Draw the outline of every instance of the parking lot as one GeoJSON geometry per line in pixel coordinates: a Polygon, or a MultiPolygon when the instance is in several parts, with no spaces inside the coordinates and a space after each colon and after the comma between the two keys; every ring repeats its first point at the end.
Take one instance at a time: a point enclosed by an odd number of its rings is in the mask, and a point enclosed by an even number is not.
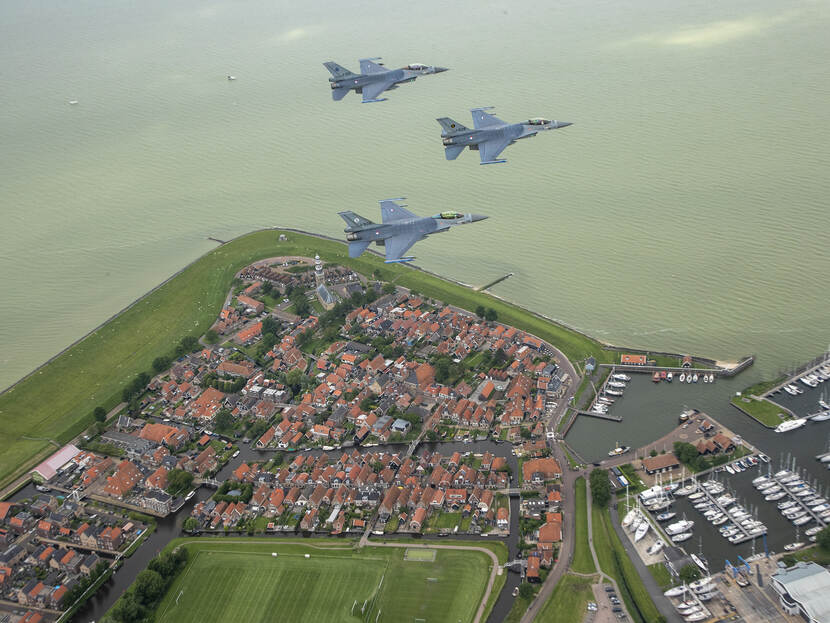
{"type": "Polygon", "coordinates": [[[613,587],[608,584],[594,584],[592,587],[596,609],[587,611],[583,619],[583,623],[617,623],[628,620],[624,612],[619,596],[613,591],[613,587]],[[614,612],[614,608],[620,608],[620,612],[614,612]],[[617,603],[612,602],[617,599],[617,603]]]}

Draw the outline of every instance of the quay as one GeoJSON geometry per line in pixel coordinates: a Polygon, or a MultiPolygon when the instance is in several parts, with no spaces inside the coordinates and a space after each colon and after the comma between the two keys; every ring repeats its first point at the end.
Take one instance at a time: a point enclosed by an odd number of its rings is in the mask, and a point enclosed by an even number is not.
{"type": "MultiPolygon", "coordinates": [[[[710,373],[716,376],[732,377],[749,367],[754,363],[754,355],[748,355],[731,367],[724,367],[713,363],[712,367],[707,368],[675,366],[645,365],[623,364],[618,363],[608,364],[604,363],[598,365],[603,368],[611,368],[611,374],[618,372],[643,373],[651,373],[664,371],[674,373],[710,373]]],[[[680,358],[680,355],[670,355],[680,358]]],[[[632,349],[631,352],[637,352],[632,349]]]]}
{"type": "Polygon", "coordinates": [[[610,414],[611,413],[602,413],[594,411],[589,410],[585,411],[581,410],[576,410],[577,415],[587,416],[615,422],[622,422],[622,416],[610,414]]]}
{"type": "Polygon", "coordinates": [[[511,272],[485,285],[478,288],[474,288],[474,290],[483,292],[511,277],[515,274],[511,272]]]}

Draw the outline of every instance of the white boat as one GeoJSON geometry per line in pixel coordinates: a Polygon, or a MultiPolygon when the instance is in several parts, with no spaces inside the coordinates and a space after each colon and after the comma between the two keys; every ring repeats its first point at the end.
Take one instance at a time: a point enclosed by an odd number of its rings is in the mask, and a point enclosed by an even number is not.
{"type": "Polygon", "coordinates": [[[617,446],[612,450],[608,452],[608,457],[613,457],[622,455],[630,451],[630,446],[621,446],[617,441],[617,446]]]}
{"type": "Polygon", "coordinates": [[[228,81],[232,81],[236,80],[236,77],[232,75],[227,75],[227,79],[228,81]]]}
{"type": "Polygon", "coordinates": [[[694,623],[695,622],[704,620],[710,617],[708,611],[700,610],[702,611],[695,612],[688,616],[686,616],[684,620],[690,623],[694,623]]]}
{"type": "Polygon", "coordinates": [[[711,523],[716,526],[720,525],[726,522],[728,517],[724,516],[720,517],[722,518],[713,519],[711,523]]]}
{"type": "Polygon", "coordinates": [[[700,611],[701,611],[701,607],[695,603],[689,604],[684,603],[676,606],[676,608],[681,615],[682,616],[689,616],[700,611]]]}
{"type": "Polygon", "coordinates": [[[666,378],[667,382],[672,382],[673,378],[673,376],[672,372],[668,372],[666,378]]]}
{"type": "Polygon", "coordinates": [[[682,533],[690,530],[694,527],[694,522],[690,520],[682,520],[669,525],[665,528],[665,532],[669,535],[674,535],[682,533]]]}
{"type": "Polygon", "coordinates": [[[625,528],[629,526],[635,518],[638,512],[635,508],[633,508],[627,512],[622,521],[621,525],[625,528]]]}
{"type": "Polygon", "coordinates": [[[759,476],[752,480],[752,484],[758,488],[763,485],[770,483],[771,481],[768,477],[764,476],[759,476]]]}
{"type": "Polygon", "coordinates": [[[613,389],[607,389],[606,388],[605,393],[609,395],[618,397],[623,396],[623,392],[613,389]]]}
{"type": "Polygon", "coordinates": [[[702,578],[689,584],[689,588],[694,591],[698,590],[705,587],[711,583],[712,579],[709,576],[702,578]]]}
{"type": "Polygon", "coordinates": [[[635,516],[629,527],[630,531],[635,532],[638,528],[640,524],[645,520],[639,512],[635,516]]]}
{"type": "Polygon", "coordinates": [[[677,489],[674,494],[676,496],[685,496],[693,494],[697,490],[697,486],[693,483],[687,486],[677,489]]]}
{"type": "Polygon", "coordinates": [[[683,585],[681,586],[677,586],[670,589],[664,592],[664,596],[669,597],[675,597],[683,595],[689,589],[683,585]]]}
{"type": "Polygon", "coordinates": [[[792,523],[797,526],[805,525],[806,524],[812,521],[813,521],[813,517],[809,515],[806,515],[793,520],[792,519],[792,523]]]}
{"type": "Polygon", "coordinates": [[[797,419],[788,420],[780,424],[774,429],[776,433],[781,433],[786,432],[800,428],[806,424],[806,418],[795,418],[797,419]]]}
{"type": "Polygon", "coordinates": [[[611,374],[611,378],[616,381],[622,381],[627,382],[631,380],[631,377],[621,373],[616,373],[612,375],[611,374]]]}
{"type": "MultiPolygon", "coordinates": [[[[687,374],[686,378],[686,382],[687,384],[692,383],[692,378],[693,378],[691,374],[687,374]]],[[[697,378],[695,374],[695,383],[697,378]]]]}
{"type": "Polygon", "coordinates": [[[792,543],[786,544],[783,549],[786,551],[794,551],[803,547],[807,544],[803,542],[794,542],[792,543]]]}
{"type": "Polygon", "coordinates": [[[640,541],[644,537],[648,531],[650,527],[650,523],[646,520],[641,522],[636,531],[634,539],[635,543],[640,541]]]}
{"type": "Polygon", "coordinates": [[[691,501],[695,501],[705,497],[705,493],[701,491],[692,494],[687,497],[691,501]]]}
{"type": "Polygon", "coordinates": [[[622,389],[626,388],[626,384],[623,382],[617,381],[613,381],[613,380],[607,382],[607,386],[615,388],[622,389]]]}
{"type": "Polygon", "coordinates": [[[690,532],[685,532],[687,533],[683,533],[670,537],[674,543],[678,543],[683,542],[691,538],[694,535],[690,532]]]}
{"type": "Polygon", "coordinates": [[[815,526],[815,527],[805,530],[805,535],[810,536],[816,535],[817,534],[822,530],[822,526],[815,526]]]}
{"type": "Polygon", "coordinates": [[[76,105],[80,102],[77,100],[69,100],[69,102],[67,102],[71,105],[76,105]]]}
{"type": "Polygon", "coordinates": [[[814,415],[809,418],[811,421],[818,422],[830,420],[830,410],[826,410],[814,415]]]}
{"type": "Polygon", "coordinates": [[[666,545],[662,539],[657,539],[647,550],[648,555],[654,555],[660,552],[662,548],[666,545]]]}
{"type": "Polygon", "coordinates": [[[780,491],[772,494],[765,495],[765,501],[776,501],[786,496],[788,494],[784,491],[780,491]]]}
{"type": "Polygon", "coordinates": [[[758,456],[761,462],[765,463],[769,463],[770,461],[769,457],[765,454],[763,453],[759,453],[758,456]]]}
{"type": "Polygon", "coordinates": [[[821,399],[820,399],[818,404],[822,409],[826,410],[830,410],[830,404],[828,404],[823,398],[821,399]]]}
{"type": "Polygon", "coordinates": [[[236,458],[240,453],[240,451],[238,450],[233,453],[232,458],[236,458]]]}
{"type": "Polygon", "coordinates": [[[685,382],[686,376],[684,372],[681,372],[679,379],[680,383],[681,383],[685,382]]]}
{"type": "Polygon", "coordinates": [[[193,498],[196,492],[195,490],[191,490],[186,496],[184,501],[188,501],[193,498]]]}
{"type": "Polygon", "coordinates": [[[661,522],[667,521],[675,517],[676,516],[676,512],[663,512],[665,513],[658,514],[656,517],[657,520],[661,522]]]}
{"type": "Polygon", "coordinates": [[[703,571],[708,573],[708,565],[696,554],[692,553],[690,556],[694,563],[703,571]]]}
{"type": "Polygon", "coordinates": [[[735,470],[733,469],[731,465],[725,465],[724,467],[728,474],[733,475],[735,474],[735,470]]]}

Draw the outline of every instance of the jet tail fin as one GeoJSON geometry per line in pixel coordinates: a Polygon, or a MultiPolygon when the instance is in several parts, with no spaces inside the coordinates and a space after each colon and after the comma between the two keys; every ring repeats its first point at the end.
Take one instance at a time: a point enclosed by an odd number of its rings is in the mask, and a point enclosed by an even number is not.
{"type": "Polygon", "coordinates": [[[343,99],[348,93],[350,89],[343,87],[332,89],[332,94],[333,100],[338,101],[343,99]]]}
{"type": "Polygon", "coordinates": [[[372,241],[367,240],[362,241],[357,241],[349,242],[349,250],[348,248],[350,258],[355,258],[359,256],[367,249],[371,242],[372,241]]]}
{"type": "Polygon", "coordinates": [[[466,147],[462,145],[453,145],[445,148],[445,155],[447,160],[453,160],[457,158],[464,149],[466,147]]]}
{"type": "Polygon", "coordinates": [[[332,61],[322,63],[330,72],[334,80],[339,80],[353,76],[357,75],[356,74],[336,63],[332,61]]]}
{"type": "Polygon", "coordinates": [[[359,229],[363,227],[373,225],[373,222],[351,211],[343,211],[338,213],[346,223],[349,230],[355,229],[359,229]]]}
{"type": "Polygon", "coordinates": [[[460,132],[464,132],[469,130],[468,128],[461,124],[449,118],[438,118],[437,120],[442,127],[443,131],[441,136],[451,135],[460,132]]]}

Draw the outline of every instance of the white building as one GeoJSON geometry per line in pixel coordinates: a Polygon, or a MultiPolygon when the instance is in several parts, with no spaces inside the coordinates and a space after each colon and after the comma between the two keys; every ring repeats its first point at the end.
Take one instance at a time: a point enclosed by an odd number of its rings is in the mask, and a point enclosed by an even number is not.
{"type": "Polygon", "coordinates": [[[782,568],[770,576],[772,584],[778,594],[781,606],[789,615],[800,616],[811,623],[830,623],[830,573],[823,567],[815,563],[798,562],[794,566],[787,568],[782,568]]]}

